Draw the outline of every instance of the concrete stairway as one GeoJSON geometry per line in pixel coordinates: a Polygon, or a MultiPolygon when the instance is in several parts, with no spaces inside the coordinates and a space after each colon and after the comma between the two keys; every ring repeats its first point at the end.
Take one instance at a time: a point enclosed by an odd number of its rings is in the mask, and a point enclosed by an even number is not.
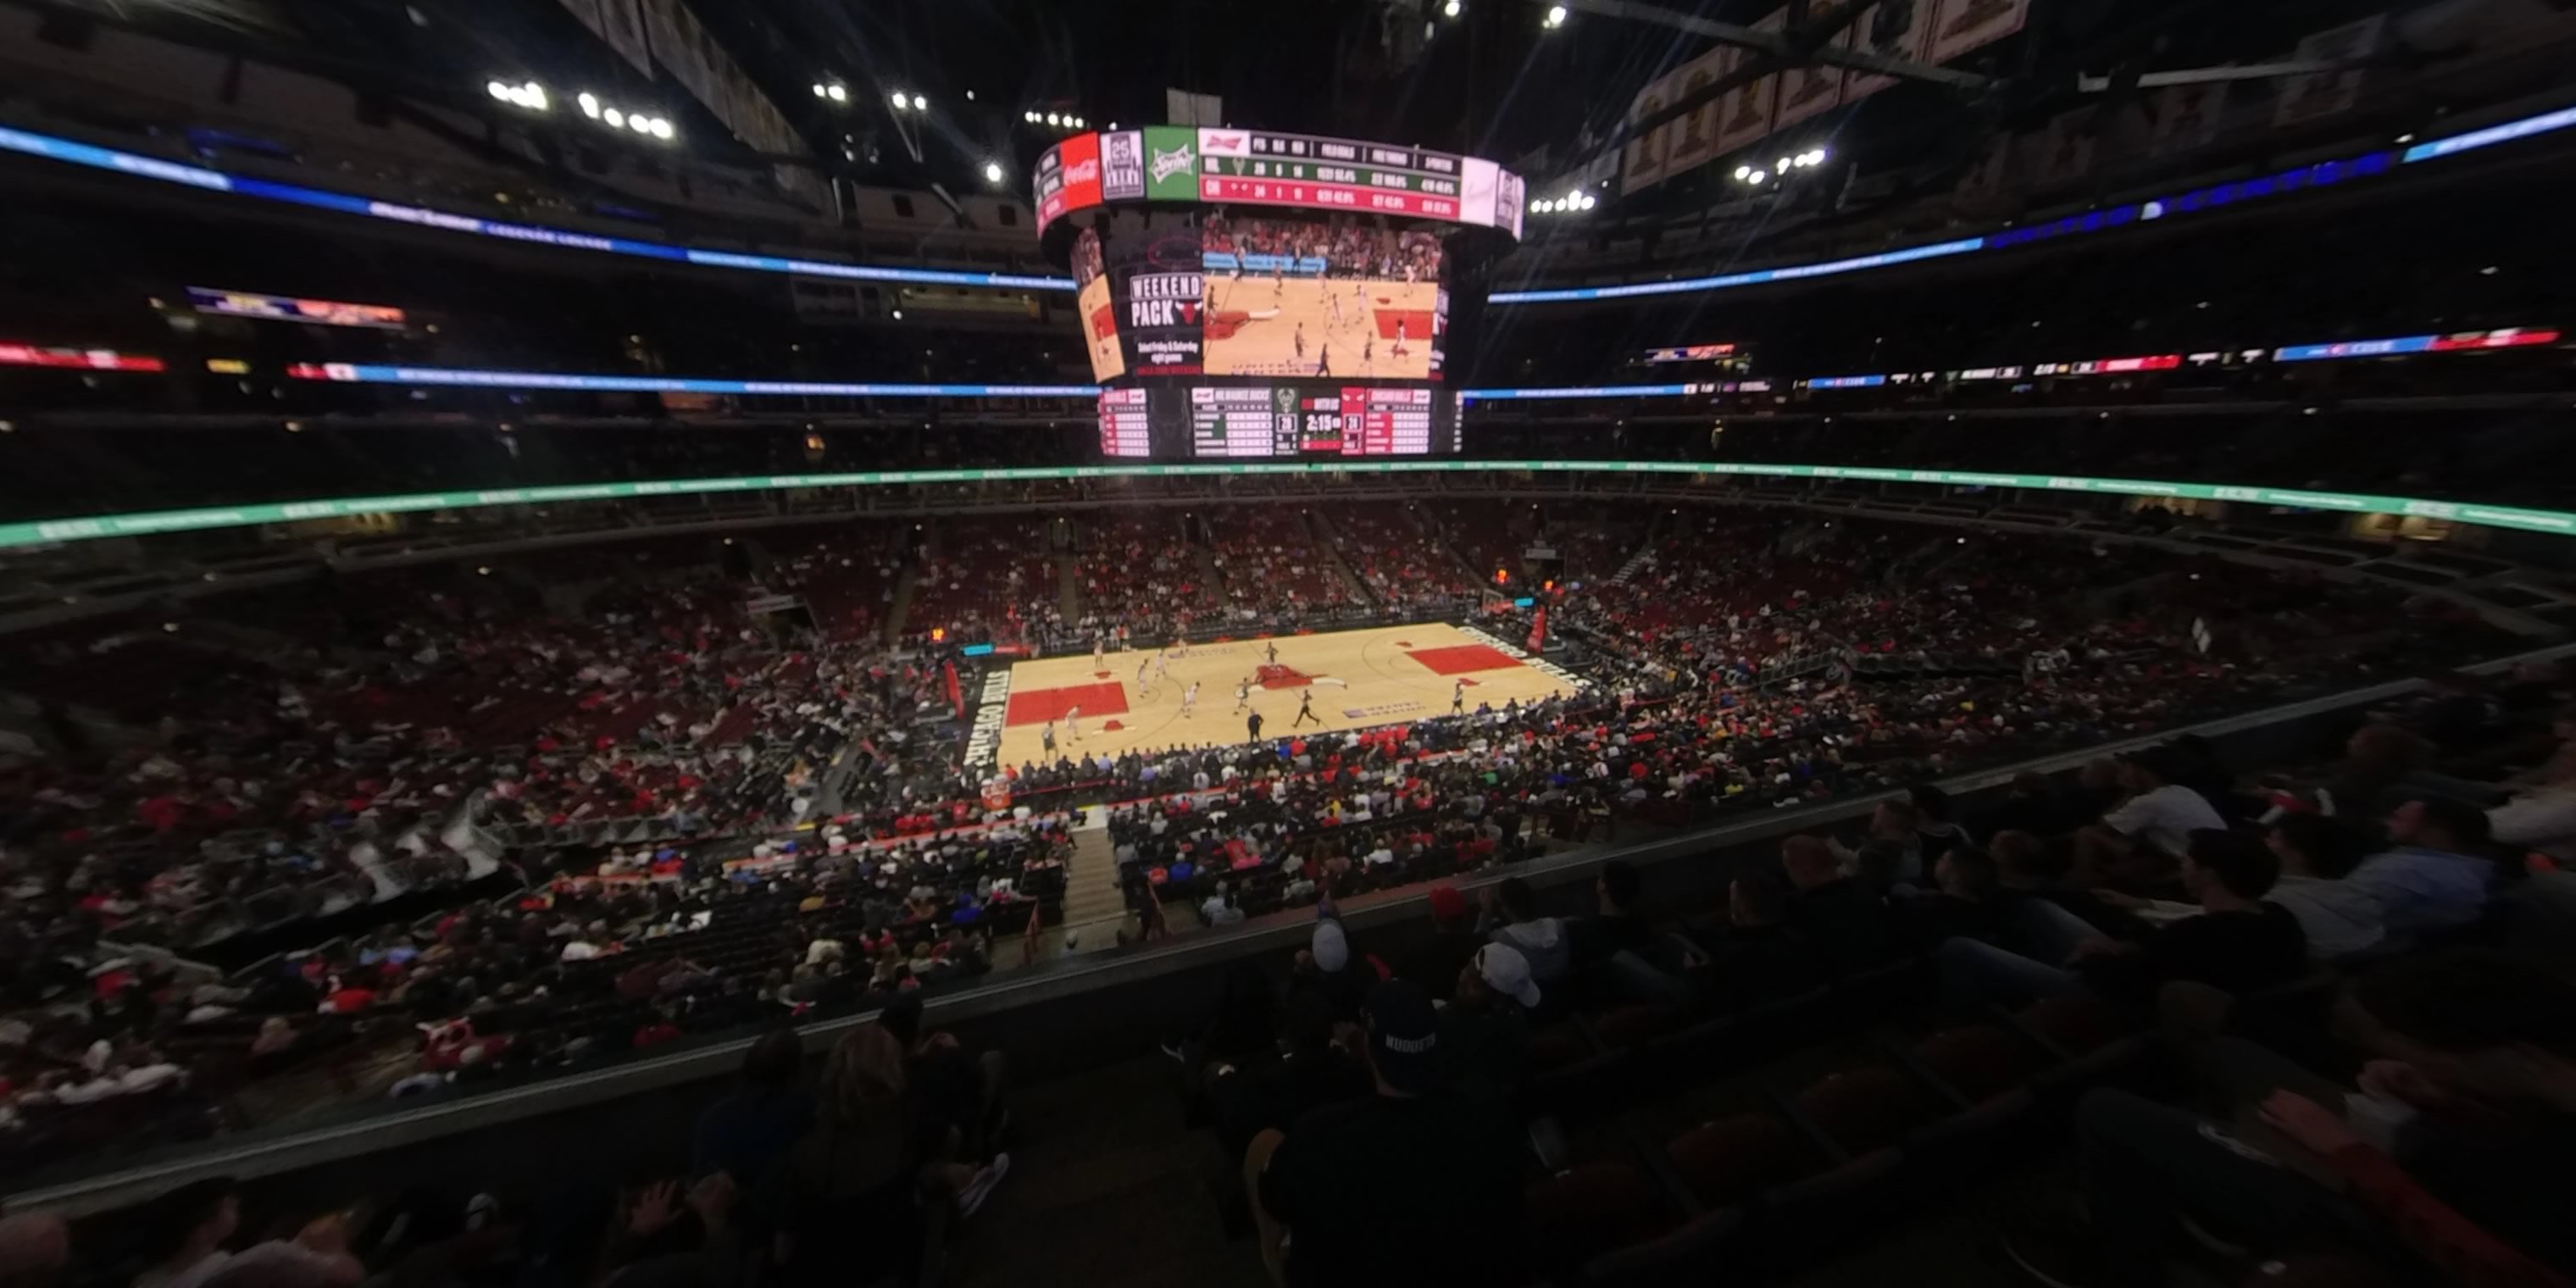
{"type": "MultiPolygon", "coordinates": [[[[1112,946],[1128,915],[1118,884],[1114,849],[1105,826],[1095,826],[1076,832],[1074,851],[1067,863],[1063,931],[1078,938],[1078,951],[1094,951],[1112,946]]],[[[1094,810],[1093,819],[1098,821],[1101,812],[1094,810]]]]}

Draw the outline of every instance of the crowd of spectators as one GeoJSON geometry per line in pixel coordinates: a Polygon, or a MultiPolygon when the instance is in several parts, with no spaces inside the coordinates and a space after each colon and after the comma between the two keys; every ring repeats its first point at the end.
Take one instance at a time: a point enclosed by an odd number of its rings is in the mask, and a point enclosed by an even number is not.
{"type": "Polygon", "coordinates": [[[1434,607],[1456,602],[1462,596],[1472,597],[1478,590],[1446,550],[1407,513],[1397,513],[1371,505],[1343,504],[1315,508],[1319,520],[1345,563],[1379,603],[1395,609],[1434,607]]]}
{"type": "Polygon", "coordinates": [[[952,516],[940,520],[935,549],[921,563],[906,621],[908,631],[918,636],[937,629],[953,640],[1022,643],[1059,636],[1065,631],[1060,580],[1047,538],[1049,519],[952,516]]]}
{"type": "Polygon", "coordinates": [[[1205,527],[1220,585],[1225,621],[1238,622],[1293,620],[1303,615],[1357,602],[1361,599],[1334,555],[1314,533],[1304,513],[1280,506],[1241,506],[1210,516],[1205,527]]]}

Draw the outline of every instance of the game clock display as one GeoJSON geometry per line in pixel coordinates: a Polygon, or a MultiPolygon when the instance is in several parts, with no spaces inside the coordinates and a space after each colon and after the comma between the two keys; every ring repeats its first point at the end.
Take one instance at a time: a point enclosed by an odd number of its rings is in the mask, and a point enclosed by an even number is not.
{"type": "Polygon", "coordinates": [[[1446,455],[1458,451],[1459,396],[1429,385],[1363,386],[1304,381],[1287,383],[1159,386],[1106,390],[1099,399],[1102,455],[1115,459],[1278,460],[1446,455]]]}

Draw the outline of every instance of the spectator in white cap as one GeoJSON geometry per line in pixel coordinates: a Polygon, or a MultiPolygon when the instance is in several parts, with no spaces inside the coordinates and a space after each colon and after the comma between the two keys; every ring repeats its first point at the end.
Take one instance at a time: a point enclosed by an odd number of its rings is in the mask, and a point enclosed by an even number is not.
{"type": "Polygon", "coordinates": [[[1527,1073],[1530,1010],[1538,1005],[1542,993],[1531,975],[1526,957],[1510,945],[1491,943],[1481,946],[1457,977],[1453,999],[1441,1009],[1438,1030],[1443,1084],[1460,1093],[1508,1102],[1517,1092],[1527,1073]]]}
{"type": "Polygon", "coordinates": [[[1371,989],[1380,981],[1372,964],[1365,956],[1352,952],[1343,926],[1330,914],[1331,902],[1323,904],[1327,914],[1315,924],[1308,949],[1298,955],[1290,986],[1291,991],[1311,990],[1321,995],[1339,1020],[1356,1020],[1371,989]]]}

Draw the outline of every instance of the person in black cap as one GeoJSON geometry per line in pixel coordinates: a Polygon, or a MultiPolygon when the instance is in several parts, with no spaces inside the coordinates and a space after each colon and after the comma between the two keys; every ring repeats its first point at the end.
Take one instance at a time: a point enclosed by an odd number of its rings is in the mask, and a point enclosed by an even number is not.
{"type": "Polygon", "coordinates": [[[1264,1256],[1283,1260],[1287,1285],[1419,1285],[1431,1283],[1509,1284],[1526,1278],[1519,1238],[1523,1205],[1521,1148],[1515,1123],[1496,1106],[1437,1093],[1440,1071],[1437,1013],[1423,989],[1400,978],[1377,987],[1366,1004],[1366,1058],[1376,1086],[1374,1096],[1309,1113],[1281,1137],[1265,1131],[1249,1149],[1245,1168],[1263,1222],[1264,1256]],[[1286,1227],[1285,1252],[1274,1252],[1276,1227],[1286,1227]]]}

